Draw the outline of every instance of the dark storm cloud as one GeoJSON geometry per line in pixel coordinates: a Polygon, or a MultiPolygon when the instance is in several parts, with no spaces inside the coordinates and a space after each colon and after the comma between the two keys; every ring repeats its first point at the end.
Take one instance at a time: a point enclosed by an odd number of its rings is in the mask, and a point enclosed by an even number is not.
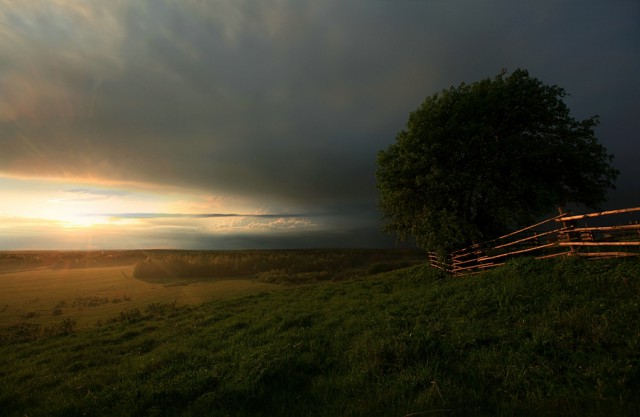
{"type": "Polygon", "coordinates": [[[637,1],[451,1],[409,1],[301,2],[296,0],[266,1],[95,1],[72,5],[49,0],[18,2],[0,1],[0,121],[0,171],[23,175],[86,176],[166,184],[267,199],[277,206],[292,204],[301,210],[366,206],[371,218],[376,198],[374,173],[376,152],[391,143],[409,115],[426,96],[453,85],[495,75],[501,69],[525,68],[544,82],[563,86],[573,95],[567,99],[577,118],[600,114],[602,123],[599,131],[602,142],[617,155],[616,164],[622,171],[620,193],[638,187],[639,127],[640,7],[637,1]]]}

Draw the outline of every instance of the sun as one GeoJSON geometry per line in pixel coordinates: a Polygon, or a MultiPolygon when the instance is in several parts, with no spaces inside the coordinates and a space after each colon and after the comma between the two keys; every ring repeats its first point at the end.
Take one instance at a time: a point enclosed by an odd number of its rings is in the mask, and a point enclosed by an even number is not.
{"type": "Polygon", "coordinates": [[[99,216],[92,216],[77,214],[69,214],[56,218],[55,220],[59,221],[62,227],[67,228],[88,228],[109,225],[109,220],[99,216]]]}

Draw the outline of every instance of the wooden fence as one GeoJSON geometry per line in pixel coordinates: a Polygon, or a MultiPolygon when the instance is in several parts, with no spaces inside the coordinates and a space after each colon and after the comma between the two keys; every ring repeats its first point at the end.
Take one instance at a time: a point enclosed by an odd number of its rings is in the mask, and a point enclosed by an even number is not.
{"type": "Polygon", "coordinates": [[[492,240],[473,245],[451,253],[444,259],[433,253],[428,253],[431,265],[457,276],[467,274],[475,274],[490,268],[502,265],[508,260],[520,256],[530,256],[540,259],[562,256],[580,256],[592,258],[635,256],[640,255],[640,207],[577,215],[564,213],[492,240]],[[587,221],[596,225],[592,226],[587,225],[587,221]]]}

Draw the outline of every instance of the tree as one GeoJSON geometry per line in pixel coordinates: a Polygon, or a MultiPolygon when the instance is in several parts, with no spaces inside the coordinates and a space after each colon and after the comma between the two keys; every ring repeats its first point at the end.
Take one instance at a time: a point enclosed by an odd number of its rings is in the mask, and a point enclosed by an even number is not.
{"type": "Polygon", "coordinates": [[[573,118],[564,102],[565,90],[555,85],[545,85],[525,70],[518,69],[510,75],[503,71],[495,77],[448,89],[427,98],[418,109],[411,113],[405,130],[398,133],[395,143],[378,154],[376,178],[380,195],[379,204],[386,222],[386,230],[394,232],[401,238],[414,237],[422,248],[441,252],[463,247],[470,243],[493,238],[517,227],[522,227],[557,207],[570,203],[581,203],[593,209],[604,202],[609,188],[613,188],[618,171],[609,165],[613,158],[597,140],[593,129],[599,124],[597,115],[578,122],[573,118]]]}

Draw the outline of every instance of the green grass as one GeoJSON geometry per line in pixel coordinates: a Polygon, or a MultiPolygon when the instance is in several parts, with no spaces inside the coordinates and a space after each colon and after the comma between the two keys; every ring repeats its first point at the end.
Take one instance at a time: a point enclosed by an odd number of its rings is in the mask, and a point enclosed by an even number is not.
{"type": "Polygon", "coordinates": [[[87,327],[127,309],[142,309],[150,303],[198,304],[206,301],[281,289],[286,285],[314,284],[322,282],[348,280],[425,262],[425,252],[414,250],[347,249],[341,250],[315,249],[309,250],[187,251],[181,250],[78,252],[0,252],[0,329],[20,324],[24,328],[47,327],[66,319],[76,321],[79,327],[87,327]]]}
{"type": "Polygon", "coordinates": [[[544,262],[525,259],[475,277],[451,279],[428,267],[418,266],[356,280],[301,287],[190,306],[155,303],[141,309],[125,310],[97,327],[79,330],[62,326],[52,334],[6,333],[0,348],[0,416],[125,416],[519,416],[586,416],[637,415],[640,411],[640,281],[639,260],[586,261],[571,259],[544,262]]]}

